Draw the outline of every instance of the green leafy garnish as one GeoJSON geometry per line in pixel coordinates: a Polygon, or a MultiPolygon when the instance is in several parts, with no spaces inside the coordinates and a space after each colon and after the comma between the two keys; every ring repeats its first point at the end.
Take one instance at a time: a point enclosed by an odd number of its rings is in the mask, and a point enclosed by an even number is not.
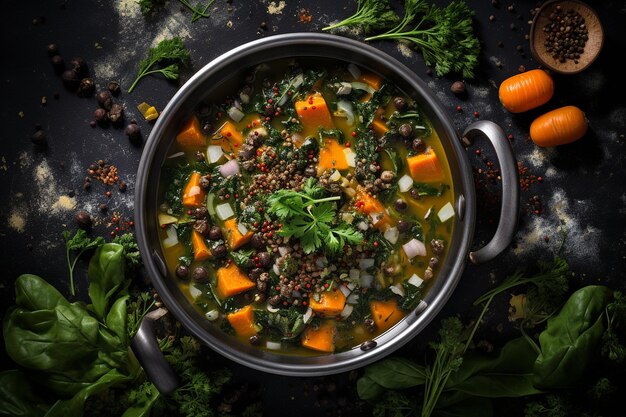
{"type": "MultiPolygon", "coordinates": [[[[208,8],[213,4],[215,0],[209,0],[203,7],[201,3],[195,6],[187,0],[178,0],[182,5],[192,11],[192,23],[196,21],[201,18],[207,18],[210,16],[207,12],[208,8]]],[[[138,3],[140,7],[142,14],[146,15],[154,12],[165,4],[165,0],[139,0],[138,3]]]]}
{"type": "Polygon", "coordinates": [[[370,32],[374,30],[387,28],[397,23],[399,19],[390,6],[389,0],[357,0],[358,5],[355,13],[351,16],[335,24],[326,27],[321,30],[326,31],[344,26],[361,26],[365,32],[370,32]]]}
{"type": "Polygon", "coordinates": [[[176,80],[179,76],[180,65],[186,65],[190,59],[190,54],[183,42],[179,37],[173,37],[175,38],[162,40],[157,46],[148,50],[147,57],[140,62],[138,76],[128,90],[129,93],[133,91],[139,80],[148,75],[156,73],[161,73],[168,79],[176,80]]]}
{"type": "Polygon", "coordinates": [[[74,278],[74,269],[79,258],[85,253],[91,250],[95,249],[104,244],[104,239],[99,236],[92,239],[83,229],[79,229],[72,238],[69,231],[64,231],[62,234],[66,244],[66,256],[70,277],[70,292],[73,297],[75,295],[74,278]],[[73,252],[77,252],[73,259],[71,255],[73,252]]]}
{"type": "Polygon", "coordinates": [[[119,244],[123,247],[124,255],[126,263],[126,267],[130,270],[132,270],[142,265],[141,255],[140,254],[138,245],[135,238],[134,234],[130,233],[125,233],[125,234],[117,236],[112,239],[112,242],[119,244]]]}
{"type": "Polygon", "coordinates": [[[378,40],[404,40],[412,42],[420,49],[427,64],[434,67],[437,75],[442,76],[452,72],[462,73],[464,78],[473,78],[475,69],[478,64],[478,55],[480,51],[480,44],[473,32],[472,23],[472,17],[475,13],[462,1],[454,1],[444,8],[429,4],[424,0],[406,0],[405,5],[405,14],[401,22],[395,27],[386,33],[366,38],[367,41],[378,40]]]}
{"type": "Polygon", "coordinates": [[[335,201],[340,200],[339,196],[324,197],[325,189],[318,184],[315,179],[310,178],[305,182],[302,192],[286,189],[280,190],[267,198],[268,212],[275,215],[284,223],[278,234],[284,237],[294,237],[299,239],[305,253],[311,253],[322,247],[333,253],[339,252],[347,244],[355,244],[362,241],[363,235],[351,226],[344,222],[333,225],[337,210],[335,201]]]}

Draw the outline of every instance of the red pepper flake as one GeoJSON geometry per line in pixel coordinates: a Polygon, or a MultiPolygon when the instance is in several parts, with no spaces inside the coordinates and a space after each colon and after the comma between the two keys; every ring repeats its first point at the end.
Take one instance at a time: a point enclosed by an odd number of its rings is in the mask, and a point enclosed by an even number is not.
{"type": "Polygon", "coordinates": [[[455,108],[457,112],[461,112],[462,111],[462,107],[459,105],[457,105],[456,108],[455,108]]]}
{"type": "Polygon", "coordinates": [[[232,132],[227,132],[226,135],[227,137],[231,137],[232,136],[232,132]]]}
{"type": "Polygon", "coordinates": [[[352,131],[351,134],[352,137],[356,137],[357,136],[357,132],[356,131],[352,131]]]}
{"type": "Polygon", "coordinates": [[[374,241],[373,244],[373,246],[378,247],[379,244],[378,241],[374,241]]]}
{"type": "Polygon", "coordinates": [[[247,128],[250,129],[251,129],[252,125],[251,127],[251,124],[247,124],[247,128]]]}
{"type": "Polygon", "coordinates": [[[514,138],[513,134],[508,134],[507,137],[508,140],[513,140],[514,138]]]}
{"type": "Polygon", "coordinates": [[[475,151],[476,156],[477,155],[481,155],[481,151],[482,150],[478,149],[476,150],[475,151]]]}
{"type": "Polygon", "coordinates": [[[350,148],[351,147],[351,143],[350,142],[346,142],[345,145],[346,148],[350,148]]]}
{"type": "Polygon", "coordinates": [[[313,110],[317,109],[315,108],[317,107],[313,105],[311,108],[313,110]]]}

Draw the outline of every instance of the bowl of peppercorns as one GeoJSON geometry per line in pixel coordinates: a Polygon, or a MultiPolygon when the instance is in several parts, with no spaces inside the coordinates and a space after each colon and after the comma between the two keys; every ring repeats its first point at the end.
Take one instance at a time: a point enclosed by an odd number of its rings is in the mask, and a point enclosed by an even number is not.
{"type": "Polygon", "coordinates": [[[530,30],[530,48],[535,59],[546,68],[561,74],[574,74],[583,71],[596,59],[602,48],[604,41],[604,32],[598,15],[589,5],[577,0],[555,0],[544,3],[535,13],[530,30]]]}

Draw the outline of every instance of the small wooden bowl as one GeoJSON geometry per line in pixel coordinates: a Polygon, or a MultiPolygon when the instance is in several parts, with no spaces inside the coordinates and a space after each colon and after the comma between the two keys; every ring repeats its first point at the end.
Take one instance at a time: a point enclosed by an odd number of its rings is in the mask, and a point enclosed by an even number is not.
{"type": "Polygon", "coordinates": [[[553,0],[546,3],[538,10],[533,19],[530,31],[530,46],[531,52],[535,59],[544,67],[560,74],[575,74],[580,72],[587,68],[598,56],[602,48],[604,41],[604,32],[601,23],[597,14],[589,5],[577,0],[553,0]],[[550,15],[556,6],[561,6],[561,9],[565,12],[572,9],[580,14],[585,20],[588,32],[588,39],[584,47],[584,50],[579,58],[577,63],[572,59],[568,59],[564,62],[560,62],[559,60],[552,57],[551,53],[547,52],[544,44],[547,38],[547,33],[543,31],[544,26],[551,23],[550,19],[550,15]]]}

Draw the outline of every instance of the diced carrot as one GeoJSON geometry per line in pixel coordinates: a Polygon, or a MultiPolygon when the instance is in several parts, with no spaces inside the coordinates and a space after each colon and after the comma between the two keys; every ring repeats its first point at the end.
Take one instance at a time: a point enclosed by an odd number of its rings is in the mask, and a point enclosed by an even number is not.
{"type": "Polygon", "coordinates": [[[192,242],[194,257],[194,261],[203,261],[211,257],[212,254],[205,241],[201,234],[194,230],[192,232],[192,242]]]}
{"type": "Polygon", "coordinates": [[[176,140],[180,145],[186,148],[196,148],[206,145],[206,140],[205,135],[202,133],[199,121],[197,117],[192,116],[177,135],[176,140]]]}
{"type": "Polygon", "coordinates": [[[321,172],[326,169],[330,169],[334,168],[338,170],[344,170],[349,168],[344,151],[345,147],[339,144],[337,140],[326,138],[324,141],[324,146],[320,149],[318,171],[321,172]]]}
{"type": "Polygon", "coordinates": [[[304,332],[302,338],[302,346],[313,350],[331,353],[335,350],[335,341],[336,327],[334,321],[330,320],[324,320],[321,325],[317,328],[310,326],[304,332]]]}
{"type": "Polygon", "coordinates": [[[437,156],[433,150],[429,149],[424,153],[407,158],[408,167],[412,178],[417,182],[434,182],[443,180],[444,178],[443,170],[437,156]]]}
{"type": "Polygon", "coordinates": [[[226,152],[232,152],[237,155],[243,143],[243,137],[241,133],[233,123],[229,121],[226,121],[220,130],[220,133],[223,139],[221,143],[222,149],[226,152]]]}
{"type": "Polygon", "coordinates": [[[387,125],[383,121],[376,117],[372,123],[373,130],[377,133],[377,134],[381,136],[385,134],[389,129],[387,125]]]}
{"type": "Polygon", "coordinates": [[[226,239],[230,250],[235,250],[245,244],[252,238],[253,232],[249,231],[244,235],[240,232],[237,226],[236,218],[232,218],[225,221],[224,224],[226,239]]]}
{"type": "Polygon", "coordinates": [[[361,76],[359,77],[359,81],[360,81],[367,84],[376,90],[379,90],[382,85],[382,78],[379,76],[373,73],[366,72],[362,72],[361,76]]]}
{"type": "Polygon", "coordinates": [[[227,318],[230,324],[238,335],[244,337],[248,338],[258,333],[254,325],[254,311],[250,305],[248,305],[235,312],[228,314],[227,318]]]}
{"type": "Polygon", "coordinates": [[[183,205],[188,206],[195,207],[199,207],[203,204],[206,194],[205,190],[200,186],[200,182],[201,176],[198,172],[193,172],[191,175],[189,180],[184,189],[183,198],[183,205]]]}
{"type": "Polygon", "coordinates": [[[312,297],[309,300],[309,304],[312,310],[321,316],[335,316],[341,313],[345,306],[346,298],[344,294],[337,288],[337,289],[322,292],[319,302],[312,297]]]}
{"type": "Polygon", "coordinates": [[[304,128],[307,129],[316,131],[321,127],[327,129],[332,129],[334,126],[327,104],[321,94],[318,93],[311,95],[304,100],[295,102],[295,108],[299,118],[304,128]]]}
{"type": "Polygon", "coordinates": [[[228,298],[248,290],[256,286],[255,282],[249,279],[246,274],[241,271],[234,263],[230,263],[228,266],[220,268],[216,273],[217,279],[217,292],[221,299],[228,298]]]}
{"type": "Polygon", "coordinates": [[[370,302],[370,310],[375,324],[378,331],[384,331],[390,328],[404,317],[404,315],[398,308],[396,300],[392,299],[387,301],[379,301],[375,300],[370,302]]]}
{"type": "Polygon", "coordinates": [[[370,216],[374,224],[374,227],[379,230],[384,230],[392,223],[392,219],[387,213],[385,208],[381,202],[375,197],[370,194],[362,187],[358,187],[355,199],[355,208],[362,214],[370,216]]]}

